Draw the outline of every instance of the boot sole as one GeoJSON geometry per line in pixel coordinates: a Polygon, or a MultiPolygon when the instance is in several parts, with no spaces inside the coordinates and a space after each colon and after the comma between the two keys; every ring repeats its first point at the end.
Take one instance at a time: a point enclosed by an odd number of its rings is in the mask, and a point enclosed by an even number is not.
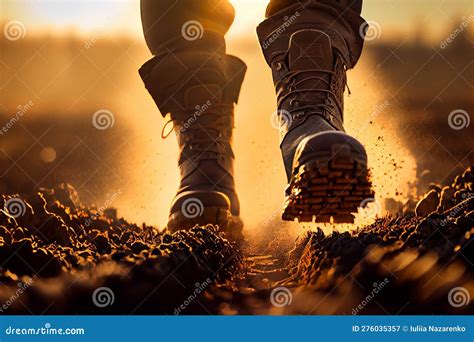
{"type": "Polygon", "coordinates": [[[168,222],[167,229],[173,233],[180,230],[188,230],[196,226],[205,226],[210,224],[218,226],[220,231],[224,232],[229,239],[236,240],[242,238],[243,222],[239,217],[232,215],[229,209],[218,207],[205,207],[202,214],[194,218],[187,217],[181,212],[177,212],[170,215],[168,222]]]}
{"type": "Polygon", "coordinates": [[[358,213],[357,208],[363,205],[366,200],[374,197],[367,164],[366,157],[356,154],[346,145],[334,145],[331,152],[326,155],[319,155],[311,161],[300,166],[289,184],[282,219],[288,221],[292,221],[296,219],[300,222],[339,223],[354,223],[354,213],[358,213]]]}

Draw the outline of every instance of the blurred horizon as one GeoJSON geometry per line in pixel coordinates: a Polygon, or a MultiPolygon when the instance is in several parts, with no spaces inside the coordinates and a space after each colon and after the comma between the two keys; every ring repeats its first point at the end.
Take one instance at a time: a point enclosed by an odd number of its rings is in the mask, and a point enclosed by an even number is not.
{"type": "MultiPolygon", "coordinates": [[[[20,21],[26,26],[26,30],[38,34],[67,35],[73,33],[80,36],[96,33],[125,36],[142,39],[142,32],[140,18],[139,0],[64,0],[60,1],[52,0],[0,0],[0,21],[20,21]]],[[[384,28],[385,34],[381,35],[380,39],[393,38],[394,35],[402,33],[414,33],[422,28],[428,31],[423,34],[430,39],[440,39],[450,25],[462,20],[473,13],[474,3],[470,0],[440,0],[365,0],[362,15],[367,21],[376,23],[384,28]]],[[[264,18],[265,9],[269,0],[230,0],[236,10],[236,17],[227,37],[255,35],[255,28],[264,18]]]]}

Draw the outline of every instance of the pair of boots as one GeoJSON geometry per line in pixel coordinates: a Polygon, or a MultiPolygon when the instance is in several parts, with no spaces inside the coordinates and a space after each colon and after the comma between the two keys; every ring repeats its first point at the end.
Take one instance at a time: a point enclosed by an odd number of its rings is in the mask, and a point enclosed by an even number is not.
{"type": "MultiPolygon", "coordinates": [[[[281,124],[281,150],[288,181],[283,216],[284,220],[328,222],[353,222],[353,214],[364,199],[373,196],[368,176],[366,151],[358,141],[344,132],[343,121],[343,97],[347,82],[346,70],[355,67],[363,47],[365,21],[360,17],[361,1],[342,0],[282,1],[271,1],[267,9],[267,19],[258,26],[257,32],[264,56],[272,71],[277,96],[278,113],[281,124]]],[[[229,3],[217,0],[214,8],[188,0],[188,6],[168,7],[174,18],[173,24],[155,19],[153,0],[142,0],[142,16],[147,44],[156,56],[142,66],[140,75],[162,114],[170,113],[180,149],[179,164],[181,179],[179,190],[171,205],[168,227],[171,231],[190,228],[197,224],[216,224],[231,237],[239,237],[243,224],[239,217],[239,203],[234,184],[233,171],[233,153],[231,145],[234,116],[233,111],[247,67],[240,59],[226,54],[224,35],[233,20],[233,10],[229,3]],[[197,15],[201,20],[190,20],[197,15]]]]}

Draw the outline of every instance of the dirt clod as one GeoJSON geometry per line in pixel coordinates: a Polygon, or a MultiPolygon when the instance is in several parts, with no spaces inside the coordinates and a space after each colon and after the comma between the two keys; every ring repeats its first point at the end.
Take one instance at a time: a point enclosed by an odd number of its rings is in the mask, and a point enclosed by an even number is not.
{"type": "Polygon", "coordinates": [[[138,226],[118,217],[115,210],[99,211],[81,204],[72,186],[63,185],[31,195],[2,196],[0,208],[6,208],[13,197],[23,210],[17,216],[4,209],[0,211],[0,303],[10,303],[1,307],[1,312],[11,314],[228,314],[267,314],[271,313],[304,314],[473,314],[474,278],[474,222],[473,169],[469,168],[449,186],[432,188],[418,203],[415,213],[408,211],[401,215],[379,218],[372,224],[353,231],[326,235],[319,229],[301,235],[289,253],[276,256],[252,254],[224,238],[216,226],[195,227],[189,231],[180,231],[171,235],[145,225],[138,226]],[[452,302],[452,290],[461,288],[469,295],[461,305],[452,302]],[[107,290],[109,300],[105,305],[98,303],[97,291],[107,290]]]}

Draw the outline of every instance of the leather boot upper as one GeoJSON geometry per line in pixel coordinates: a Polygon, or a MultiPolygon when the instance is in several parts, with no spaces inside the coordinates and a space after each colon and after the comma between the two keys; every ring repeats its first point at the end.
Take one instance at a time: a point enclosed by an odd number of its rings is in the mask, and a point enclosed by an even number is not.
{"type": "Polygon", "coordinates": [[[288,178],[291,174],[295,152],[302,140],[317,133],[328,131],[343,131],[344,93],[347,82],[346,70],[353,67],[359,58],[363,44],[363,38],[360,33],[360,29],[365,23],[358,13],[340,6],[334,1],[307,1],[302,4],[293,5],[275,14],[266,20],[258,27],[257,31],[265,58],[271,69],[277,95],[278,114],[280,118],[280,133],[282,153],[288,178]]]}
{"type": "Polygon", "coordinates": [[[226,54],[223,39],[216,35],[211,45],[214,49],[205,48],[178,50],[166,55],[158,56],[145,64],[140,71],[146,86],[163,115],[170,114],[179,145],[179,166],[181,177],[179,190],[171,209],[171,213],[180,209],[180,201],[186,198],[187,194],[195,194],[205,206],[224,206],[222,198],[217,193],[224,193],[230,201],[232,215],[239,215],[239,204],[235,191],[233,173],[233,154],[231,144],[234,119],[233,108],[237,102],[246,67],[240,59],[226,54]]]}

